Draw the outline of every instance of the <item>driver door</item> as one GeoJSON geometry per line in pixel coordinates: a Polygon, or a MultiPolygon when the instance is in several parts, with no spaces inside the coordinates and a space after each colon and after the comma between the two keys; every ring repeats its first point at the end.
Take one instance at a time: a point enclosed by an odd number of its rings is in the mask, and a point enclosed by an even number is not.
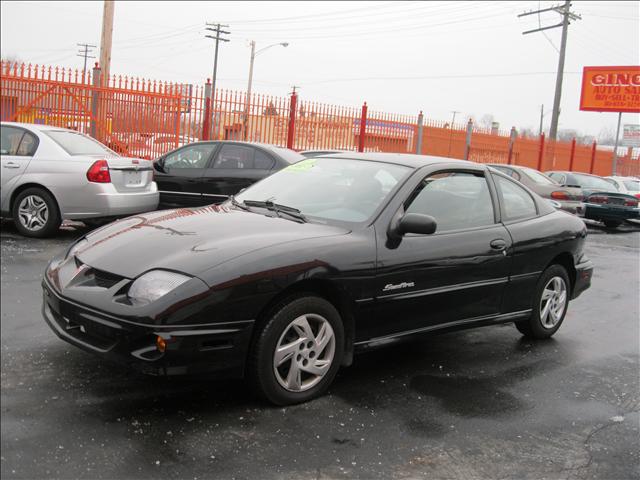
{"type": "Polygon", "coordinates": [[[218,145],[216,142],[203,142],[185,146],[162,157],[154,163],[154,178],[160,192],[160,205],[164,208],[168,208],[202,206],[208,203],[202,196],[202,178],[210,161],[213,156],[218,145]]]}
{"type": "Polygon", "coordinates": [[[511,262],[510,251],[512,242],[508,231],[497,219],[491,187],[482,171],[448,170],[427,175],[405,200],[400,213],[417,213],[433,216],[438,224],[434,234],[404,234],[397,243],[387,242],[386,231],[378,232],[378,262],[376,278],[376,292],[377,318],[370,334],[374,338],[436,328],[448,324],[455,325],[500,314],[503,292],[507,284],[511,262]]]}

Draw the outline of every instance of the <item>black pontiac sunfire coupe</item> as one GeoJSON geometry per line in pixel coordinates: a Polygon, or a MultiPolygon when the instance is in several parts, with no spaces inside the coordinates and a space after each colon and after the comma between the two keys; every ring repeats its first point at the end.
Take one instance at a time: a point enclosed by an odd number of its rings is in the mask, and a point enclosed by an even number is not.
{"type": "Polygon", "coordinates": [[[143,372],[166,375],[206,372],[224,376],[245,376],[264,398],[281,405],[307,401],[327,390],[340,366],[350,365],[355,352],[430,332],[513,322],[521,333],[532,338],[550,338],[562,324],[569,302],[590,286],[593,266],[583,252],[587,229],[580,219],[558,210],[514,180],[483,165],[443,158],[413,155],[337,153],[300,161],[261,181],[221,205],[154,212],[122,219],[88,234],[48,265],[43,282],[43,314],[49,326],[64,340],[90,352],[129,363],[143,372]]]}

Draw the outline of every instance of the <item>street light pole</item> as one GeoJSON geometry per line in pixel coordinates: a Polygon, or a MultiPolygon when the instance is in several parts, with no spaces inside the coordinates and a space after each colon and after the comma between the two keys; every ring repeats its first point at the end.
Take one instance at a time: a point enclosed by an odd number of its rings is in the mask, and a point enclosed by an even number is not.
{"type": "Polygon", "coordinates": [[[245,109],[243,125],[243,138],[246,142],[248,131],[248,120],[250,111],[250,107],[252,88],[253,70],[255,57],[269,48],[280,45],[286,47],[290,44],[286,42],[277,43],[269,45],[257,51],[257,53],[255,49],[256,45],[256,41],[251,41],[251,51],[249,73],[247,90],[245,104],[245,109]]]}

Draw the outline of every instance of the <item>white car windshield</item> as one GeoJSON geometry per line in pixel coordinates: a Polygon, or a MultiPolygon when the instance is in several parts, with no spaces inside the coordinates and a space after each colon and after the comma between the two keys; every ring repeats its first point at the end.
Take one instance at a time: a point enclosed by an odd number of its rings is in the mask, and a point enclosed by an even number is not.
{"type": "Polygon", "coordinates": [[[259,182],[237,196],[236,201],[267,201],[297,209],[310,219],[323,220],[332,220],[357,223],[367,220],[377,209],[397,184],[410,173],[411,169],[400,165],[372,161],[328,158],[312,158],[303,160],[288,167],[259,182]]]}

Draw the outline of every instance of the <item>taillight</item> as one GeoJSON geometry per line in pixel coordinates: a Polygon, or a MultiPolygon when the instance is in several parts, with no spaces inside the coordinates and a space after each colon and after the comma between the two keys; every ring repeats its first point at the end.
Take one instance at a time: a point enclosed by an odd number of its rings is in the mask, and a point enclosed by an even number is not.
{"type": "Polygon", "coordinates": [[[624,205],[627,206],[635,207],[638,206],[638,200],[630,199],[625,199],[625,201],[624,205]]]}
{"type": "Polygon", "coordinates": [[[556,200],[569,200],[570,197],[569,196],[567,192],[561,191],[555,191],[551,193],[551,198],[555,199],[556,200]]]}
{"type": "Polygon", "coordinates": [[[88,180],[95,183],[110,183],[111,181],[108,163],[106,160],[98,160],[94,162],[88,170],[86,175],[88,180]]]}
{"type": "Polygon", "coordinates": [[[608,202],[608,197],[604,196],[600,196],[594,195],[589,197],[588,197],[587,201],[590,203],[604,204],[608,202]]]}
{"type": "Polygon", "coordinates": [[[639,199],[640,199],[640,193],[636,194],[634,196],[639,199]]]}

